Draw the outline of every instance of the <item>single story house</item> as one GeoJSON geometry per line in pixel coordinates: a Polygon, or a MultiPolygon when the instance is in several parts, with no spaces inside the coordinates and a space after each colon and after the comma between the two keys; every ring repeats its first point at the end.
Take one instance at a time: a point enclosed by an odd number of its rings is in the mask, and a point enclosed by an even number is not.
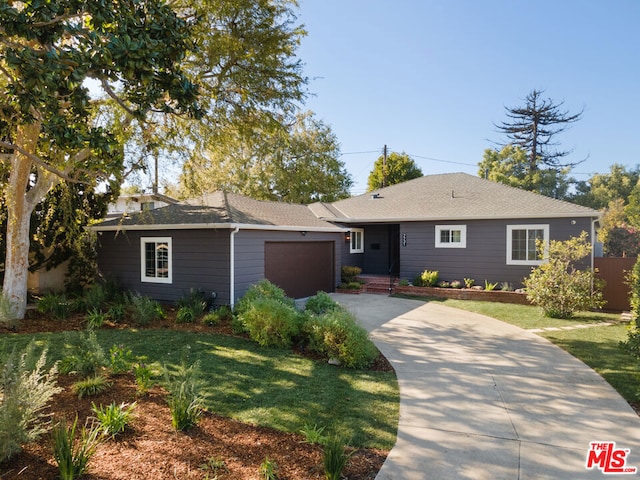
{"type": "MultiPolygon", "coordinates": [[[[282,287],[290,296],[298,298],[315,294],[318,290],[333,291],[339,280],[342,265],[360,266],[364,274],[390,275],[409,280],[426,269],[439,271],[441,279],[458,280],[473,278],[478,282],[508,282],[518,288],[534,266],[542,263],[536,251],[536,240],[566,240],[586,230],[593,244],[599,215],[598,211],[461,173],[426,176],[337,202],[300,205],[255,200],[236,194],[218,192],[195,199],[102,222],[91,228],[98,234],[98,262],[102,273],[116,277],[128,288],[162,301],[175,301],[191,288],[199,289],[216,298],[218,304],[234,304],[253,283],[265,278],[282,287]]],[[[585,267],[592,267],[593,258],[585,261],[585,267]]]]}

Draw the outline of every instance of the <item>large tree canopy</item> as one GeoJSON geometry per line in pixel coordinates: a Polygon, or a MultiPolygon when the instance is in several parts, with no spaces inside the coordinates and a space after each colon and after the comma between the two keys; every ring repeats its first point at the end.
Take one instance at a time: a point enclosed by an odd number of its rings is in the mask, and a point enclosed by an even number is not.
{"type": "Polygon", "coordinates": [[[122,108],[131,119],[143,120],[149,111],[180,114],[198,112],[197,89],[181,68],[191,41],[191,26],[161,0],[87,2],[76,0],[53,0],[45,2],[7,1],[0,6],[0,84],[4,94],[0,100],[0,145],[3,153],[2,162],[10,173],[2,191],[7,211],[6,252],[3,296],[10,306],[6,315],[22,319],[26,308],[26,277],[29,264],[30,215],[52,188],[62,182],[95,184],[101,180],[119,185],[123,162],[122,151],[115,136],[107,124],[93,123],[99,103],[93,101],[85,85],[87,78],[95,79],[108,97],[122,108]]]}
{"type": "Polygon", "coordinates": [[[420,177],[423,175],[422,171],[411,157],[405,153],[392,152],[388,156],[382,155],[375,161],[374,166],[368,177],[368,191],[372,191],[379,188],[396,184],[420,177]]]}
{"type": "Polygon", "coordinates": [[[482,160],[479,164],[478,176],[500,183],[529,191],[533,191],[554,198],[562,199],[566,197],[569,188],[568,169],[561,170],[555,169],[539,169],[534,171],[530,171],[526,150],[512,145],[507,145],[500,150],[486,149],[482,160]]]}
{"type": "Polygon", "coordinates": [[[281,201],[296,203],[311,203],[317,201],[334,201],[348,196],[352,181],[339,158],[340,154],[339,144],[328,126],[313,117],[312,113],[298,114],[294,124],[285,129],[247,132],[232,126],[227,128],[225,137],[209,146],[206,158],[193,158],[185,163],[181,180],[181,196],[188,197],[218,190],[240,193],[258,199],[281,201]]]}
{"type": "Polygon", "coordinates": [[[610,167],[609,173],[595,174],[587,181],[576,182],[576,190],[571,200],[577,204],[596,209],[601,209],[605,208],[613,201],[619,199],[623,199],[626,204],[632,192],[640,179],[640,166],[629,169],[622,165],[615,163],[610,167]]]}
{"type": "Polygon", "coordinates": [[[562,110],[563,102],[556,103],[551,99],[545,99],[541,96],[544,92],[534,89],[524,100],[526,105],[518,107],[505,107],[508,120],[495,125],[499,132],[504,134],[507,140],[500,145],[505,146],[510,144],[522,148],[527,152],[528,166],[528,171],[532,173],[537,170],[543,168],[561,169],[575,166],[578,162],[563,162],[564,157],[570,154],[572,150],[557,150],[560,144],[556,140],[556,136],[566,130],[570,125],[581,118],[583,111],[573,114],[562,110]]]}

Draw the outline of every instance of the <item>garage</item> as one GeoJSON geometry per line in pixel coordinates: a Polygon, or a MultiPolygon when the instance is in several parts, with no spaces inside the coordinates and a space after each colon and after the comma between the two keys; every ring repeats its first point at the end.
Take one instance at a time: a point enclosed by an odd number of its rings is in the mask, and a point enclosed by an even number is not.
{"type": "Polygon", "coordinates": [[[271,282],[283,289],[290,298],[302,298],[314,295],[319,291],[333,292],[335,288],[335,263],[334,242],[315,241],[307,242],[265,242],[265,277],[271,282]]]}

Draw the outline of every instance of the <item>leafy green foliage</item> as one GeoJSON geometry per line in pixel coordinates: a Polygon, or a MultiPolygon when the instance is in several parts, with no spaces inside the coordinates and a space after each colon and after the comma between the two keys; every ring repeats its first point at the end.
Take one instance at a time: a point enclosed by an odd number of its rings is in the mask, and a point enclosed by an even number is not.
{"type": "Polygon", "coordinates": [[[113,438],[118,434],[124,432],[126,427],[129,425],[134,416],[136,406],[136,402],[130,404],[122,403],[117,406],[114,402],[104,408],[101,404],[99,407],[92,403],[92,410],[96,417],[103,435],[113,438]]]}
{"type": "Polygon", "coordinates": [[[138,325],[146,325],[155,320],[160,319],[165,317],[165,314],[160,304],[149,297],[143,296],[137,293],[129,294],[129,307],[133,321],[138,325]]]}
{"type": "Polygon", "coordinates": [[[113,345],[109,351],[109,366],[112,373],[117,374],[125,373],[130,371],[136,359],[131,349],[124,345],[113,345]]]}
{"type": "Polygon", "coordinates": [[[307,301],[305,305],[305,311],[310,312],[316,315],[319,315],[335,309],[339,308],[339,304],[332,299],[326,292],[319,292],[314,296],[310,297],[307,301]]]}
{"type": "Polygon", "coordinates": [[[153,384],[152,377],[152,372],[151,368],[147,365],[143,363],[137,363],[132,366],[132,370],[135,378],[136,386],[136,391],[138,395],[146,395],[153,384]]]}
{"type": "MultiPolygon", "coordinates": [[[[577,262],[591,254],[591,246],[587,239],[587,233],[583,232],[579,237],[574,237],[566,241],[551,241],[549,245],[547,262],[533,269],[530,275],[524,282],[529,300],[542,308],[546,316],[560,318],[571,318],[576,311],[600,308],[603,304],[602,295],[600,290],[601,282],[595,278],[594,272],[588,268],[578,269],[577,262]]],[[[544,252],[545,246],[539,243],[540,252],[544,252]]]]}
{"type": "Polygon", "coordinates": [[[187,430],[195,426],[198,422],[203,412],[203,398],[200,391],[202,386],[200,365],[197,361],[188,366],[184,361],[173,370],[165,366],[164,373],[165,385],[169,393],[167,402],[171,413],[172,421],[172,425],[176,430],[181,431],[187,430]]]}
{"type": "Polygon", "coordinates": [[[357,282],[357,277],[361,274],[362,270],[360,267],[346,265],[341,267],[341,283],[353,283],[357,282]]]}
{"type": "Polygon", "coordinates": [[[429,287],[436,286],[438,282],[439,276],[439,272],[435,271],[425,270],[415,278],[413,282],[414,286],[420,286],[429,287]]]}
{"type": "Polygon", "coordinates": [[[306,424],[300,432],[305,438],[305,442],[311,444],[325,444],[328,438],[323,434],[326,427],[322,426],[306,424]]]}
{"type": "Polygon", "coordinates": [[[8,459],[20,451],[21,445],[35,440],[47,430],[48,424],[42,411],[53,396],[62,390],[55,385],[55,378],[57,371],[55,365],[45,372],[47,352],[45,347],[37,357],[35,342],[31,342],[21,354],[14,348],[12,352],[4,362],[0,371],[0,462],[8,459]]]}
{"type": "Polygon", "coordinates": [[[293,307],[295,306],[295,301],[287,297],[283,289],[273,284],[267,280],[262,280],[256,284],[252,285],[245,294],[236,304],[234,308],[234,313],[239,316],[246,311],[253,302],[258,299],[269,298],[277,300],[280,302],[293,307]]]}
{"type": "Polygon", "coordinates": [[[620,344],[623,349],[640,361],[640,258],[634,265],[632,269],[627,275],[627,283],[630,288],[630,295],[631,319],[626,340],[620,344]]]}
{"type": "Polygon", "coordinates": [[[353,368],[364,368],[371,364],[378,355],[377,349],[369,338],[366,330],[357,324],[354,316],[343,308],[339,308],[318,316],[313,316],[307,319],[303,327],[309,341],[309,348],[328,357],[337,359],[345,366],[353,368]]]}
{"type": "Polygon", "coordinates": [[[239,321],[243,324],[249,334],[250,338],[262,346],[271,347],[290,347],[294,338],[300,333],[300,313],[288,303],[284,303],[280,300],[276,298],[258,298],[250,303],[244,312],[238,316],[239,321]]]}
{"type": "Polygon", "coordinates": [[[206,309],[207,303],[202,292],[193,289],[187,294],[182,296],[177,302],[178,310],[176,316],[176,323],[192,323],[203,314],[206,309]]]}
{"type": "Polygon", "coordinates": [[[491,291],[495,290],[498,286],[498,282],[490,282],[487,280],[485,280],[485,282],[484,289],[487,291],[491,291]]]}
{"type": "Polygon", "coordinates": [[[72,387],[73,391],[81,398],[95,396],[103,393],[113,386],[104,375],[96,374],[98,375],[92,375],[75,382],[72,387]]]}
{"type": "Polygon", "coordinates": [[[387,157],[385,163],[384,154],[375,161],[373,169],[370,173],[367,181],[368,191],[372,191],[387,186],[393,185],[423,176],[422,171],[411,157],[405,153],[392,152],[387,157]]]}
{"type": "Polygon", "coordinates": [[[98,425],[84,425],[78,433],[77,428],[78,416],[76,415],[74,422],[68,427],[66,420],[62,420],[53,426],[52,432],[53,454],[55,460],[58,465],[61,480],[75,480],[85,473],[90,459],[94,454],[102,439],[100,433],[100,429],[98,425]]]}
{"type": "Polygon", "coordinates": [[[266,480],[277,480],[278,478],[277,472],[278,468],[277,463],[269,458],[270,457],[265,457],[265,458],[259,467],[259,474],[261,479],[266,480]]]}
{"type": "Polygon", "coordinates": [[[56,293],[48,293],[38,299],[37,308],[40,313],[51,314],[57,319],[64,319],[68,317],[71,311],[71,301],[64,294],[56,293]]]}
{"type": "Polygon", "coordinates": [[[79,332],[65,332],[64,356],[60,364],[60,372],[67,374],[76,374],[85,377],[96,374],[100,368],[106,366],[106,360],[104,352],[98,341],[94,331],[88,331],[87,333],[79,332]]]}
{"type": "Polygon", "coordinates": [[[327,439],[323,452],[323,462],[326,480],[340,480],[342,472],[349,460],[352,454],[348,453],[345,447],[344,439],[335,435],[333,435],[327,439]]]}
{"type": "Polygon", "coordinates": [[[85,317],[86,322],[86,326],[88,330],[99,328],[103,325],[107,318],[107,314],[101,310],[95,307],[90,310],[85,317]]]}

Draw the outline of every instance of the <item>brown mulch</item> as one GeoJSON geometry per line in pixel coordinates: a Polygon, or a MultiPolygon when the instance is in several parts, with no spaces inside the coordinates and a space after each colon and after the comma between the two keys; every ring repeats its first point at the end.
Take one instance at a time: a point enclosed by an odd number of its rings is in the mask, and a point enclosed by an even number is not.
{"type": "MultiPolygon", "coordinates": [[[[137,402],[134,420],[125,433],[103,442],[89,462],[88,473],[81,478],[88,480],[184,479],[195,480],[260,479],[259,466],[267,457],[277,465],[277,472],[279,480],[324,479],[322,446],[304,443],[303,436],[242,423],[207,411],[196,427],[186,432],[176,432],[172,427],[165,391],[156,386],[145,396],[136,396],[134,376],[127,374],[109,377],[112,387],[99,396],[80,399],[72,391],[71,386],[78,378],[64,375],[58,376],[58,383],[64,390],[49,403],[48,410],[54,419],[64,417],[71,421],[77,412],[80,424],[93,415],[91,411],[92,404],[105,405],[137,402]],[[213,468],[206,465],[217,465],[222,467],[213,468]]],[[[0,464],[0,480],[58,479],[58,470],[52,454],[50,438],[45,434],[38,441],[24,446],[23,451],[8,461],[0,464]]],[[[350,480],[374,480],[389,451],[373,449],[356,449],[343,473],[343,477],[350,480]]],[[[30,312],[15,330],[0,328],[0,334],[9,332],[30,333],[49,331],[85,330],[84,320],[78,315],[62,321],[43,320],[36,312],[30,312]]],[[[224,324],[214,328],[199,324],[177,325],[169,318],[148,327],[182,329],[230,334],[230,327],[224,324]]],[[[381,355],[372,369],[389,371],[393,369],[381,355]]],[[[126,325],[108,325],[104,328],[126,328],[126,325]]]]}

